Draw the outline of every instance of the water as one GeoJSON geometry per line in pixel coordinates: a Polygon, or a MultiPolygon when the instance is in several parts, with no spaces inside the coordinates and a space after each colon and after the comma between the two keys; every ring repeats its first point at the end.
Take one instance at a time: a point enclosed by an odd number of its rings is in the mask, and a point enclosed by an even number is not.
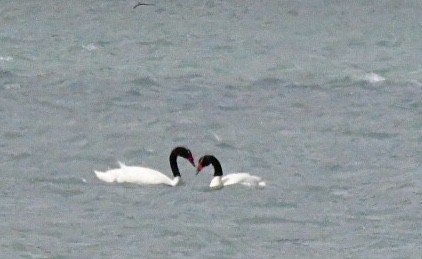
{"type": "Polygon", "coordinates": [[[422,77],[421,56],[422,14],[420,1],[299,1],[165,1],[133,9],[134,1],[49,1],[20,3],[6,2],[0,6],[0,163],[1,167],[0,196],[0,257],[5,258],[340,258],[403,258],[420,256],[422,241],[421,207],[422,77]],[[94,177],[93,171],[116,167],[118,159],[130,165],[150,166],[169,175],[168,154],[175,145],[187,145],[197,158],[208,153],[219,157],[225,172],[247,171],[262,177],[268,182],[265,190],[233,186],[218,191],[207,190],[213,172],[208,168],[197,177],[188,162],[178,161],[186,185],[178,187],[105,184],[94,177]]]}

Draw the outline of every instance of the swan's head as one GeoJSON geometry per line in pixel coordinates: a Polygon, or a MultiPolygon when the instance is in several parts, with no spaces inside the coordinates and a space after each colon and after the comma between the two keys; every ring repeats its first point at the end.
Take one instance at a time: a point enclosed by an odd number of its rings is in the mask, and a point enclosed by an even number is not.
{"type": "Polygon", "coordinates": [[[198,162],[196,175],[199,174],[200,171],[205,167],[210,165],[211,163],[211,157],[213,156],[208,155],[204,155],[206,156],[201,157],[198,162]]]}
{"type": "Polygon", "coordinates": [[[174,151],[177,155],[182,157],[186,159],[195,167],[195,163],[194,158],[192,152],[188,149],[184,147],[178,147],[174,149],[174,151]]]}

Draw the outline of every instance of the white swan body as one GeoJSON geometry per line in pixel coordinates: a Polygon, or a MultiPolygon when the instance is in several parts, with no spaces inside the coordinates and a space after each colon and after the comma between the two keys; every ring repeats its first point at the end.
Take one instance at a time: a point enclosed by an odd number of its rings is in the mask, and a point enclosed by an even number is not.
{"type": "Polygon", "coordinates": [[[104,172],[98,171],[94,171],[97,178],[105,182],[112,183],[112,182],[123,183],[133,183],[143,185],[153,185],[162,184],[171,186],[175,186],[179,185],[183,182],[178,168],[177,161],[177,157],[180,156],[186,159],[195,167],[194,159],[192,154],[190,150],[184,147],[175,147],[172,151],[169,157],[170,165],[174,178],[172,179],[160,172],[150,168],[144,167],[128,166],[123,163],[119,162],[120,168],[112,169],[104,172]]]}
{"type": "Polygon", "coordinates": [[[265,187],[266,185],[265,181],[263,181],[260,177],[253,175],[248,174],[250,173],[233,173],[228,175],[220,176],[214,176],[210,184],[210,188],[215,188],[232,185],[237,184],[241,184],[245,186],[252,187],[265,187]]]}
{"type": "Polygon", "coordinates": [[[169,177],[162,173],[153,169],[145,167],[128,166],[123,163],[119,162],[120,168],[108,170],[107,172],[94,171],[97,177],[101,180],[109,183],[113,182],[122,183],[133,183],[142,185],[146,185],[163,184],[171,186],[177,186],[182,182],[180,177],[175,177],[174,179],[170,179],[169,177]]]}
{"type": "Polygon", "coordinates": [[[220,188],[226,186],[237,184],[241,184],[245,186],[252,187],[260,187],[262,188],[266,186],[265,180],[264,182],[261,177],[242,172],[229,174],[223,176],[221,165],[215,157],[210,155],[206,155],[201,158],[198,163],[197,170],[197,175],[202,169],[202,168],[211,164],[214,168],[214,176],[210,184],[210,188],[220,188]]]}

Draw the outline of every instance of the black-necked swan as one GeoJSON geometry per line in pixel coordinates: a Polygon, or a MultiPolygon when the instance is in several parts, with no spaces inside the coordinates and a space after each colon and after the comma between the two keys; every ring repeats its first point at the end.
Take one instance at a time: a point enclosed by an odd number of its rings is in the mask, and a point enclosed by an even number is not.
{"type": "Polygon", "coordinates": [[[211,164],[214,168],[214,176],[210,184],[210,188],[222,188],[220,187],[236,184],[241,184],[246,186],[259,187],[265,187],[266,183],[260,177],[253,175],[248,174],[250,173],[234,173],[223,176],[222,168],[220,162],[214,156],[210,155],[205,155],[199,159],[197,167],[197,174],[205,167],[211,164]]]}
{"type": "Polygon", "coordinates": [[[195,167],[194,159],[192,154],[190,150],[184,147],[175,147],[172,151],[169,157],[170,164],[173,174],[174,178],[172,179],[160,172],[150,168],[144,167],[128,166],[120,162],[119,161],[120,168],[109,170],[105,172],[95,171],[96,177],[105,182],[132,183],[143,185],[162,184],[173,186],[177,186],[182,182],[180,173],[178,167],[177,161],[177,157],[180,156],[186,159],[195,167]]]}

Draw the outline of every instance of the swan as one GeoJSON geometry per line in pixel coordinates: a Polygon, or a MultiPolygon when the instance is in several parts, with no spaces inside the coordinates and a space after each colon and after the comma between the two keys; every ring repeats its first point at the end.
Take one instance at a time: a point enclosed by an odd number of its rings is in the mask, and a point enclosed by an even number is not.
{"type": "Polygon", "coordinates": [[[266,183],[260,177],[253,175],[248,174],[250,173],[234,173],[223,176],[222,168],[220,163],[217,158],[211,155],[205,155],[199,159],[197,167],[197,171],[196,175],[198,175],[201,170],[205,167],[211,164],[214,168],[214,176],[210,184],[210,188],[221,188],[225,186],[236,184],[241,184],[246,186],[255,187],[265,187],[266,183]]]}
{"type": "Polygon", "coordinates": [[[182,183],[181,175],[180,174],[177,163],[177,157],[180,156],[186,159],[195,167],[194,159],[192,154],[190,150],[184,147],[175,147],[172,151],[169,157],[170,164],[173,174],[174,178],[172,179],[160,172],[150,168],[144,167],[128,166],[123,163],[119,162],[120,168],[108,170],[109,171],[103,172],[94,170],[94,172],[99,179],[105,182],[111,183],[114,182],[122,183],[126,182],[129,183],[133,183],[143,185],[162,184],[172,186],[176,186],[182,183]]]}

